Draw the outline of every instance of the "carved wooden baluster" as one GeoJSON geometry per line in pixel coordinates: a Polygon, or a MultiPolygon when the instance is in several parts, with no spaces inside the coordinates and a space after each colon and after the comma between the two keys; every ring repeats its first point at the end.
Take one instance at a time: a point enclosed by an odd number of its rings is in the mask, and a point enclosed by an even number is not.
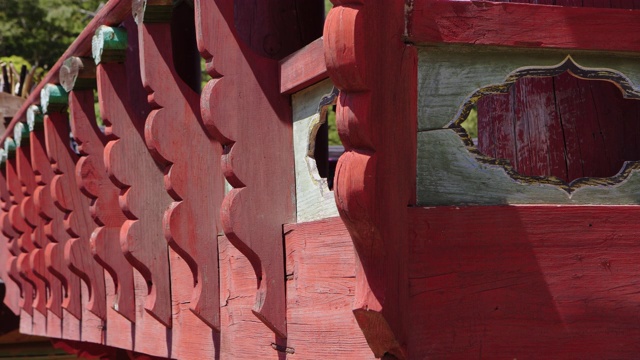
{"type": "Polygon", "coordinates": [[[15,276],[16,269],[22,281],[23,299],[22,308],[28,315],[33,316],[33,301],[36,295],[36,281],[29,275],[33,275],[28,268],[28,252],[30,249],[31,235],[30,228],[24,221],[21,215],[19,208],[24,196],[17,172],[16,155],[16,146],[15,141],[11,138],[5,139],[5,150],[7,154],[6,173],[7,186],[11,195],[11,199],[12,205],[9,211],[9,220],[16,233],[12,246],[12,252],[16,257],[15,262],[12,266],[12,272],[15,276]]]}
{"type": "MultiPolygon", "coordinates": [[[[34,208],[32,196],[36,187],[35,175],[31,166],[31,160],[29,140],[29,132],[25,123],[19,122],[14,127],[14,140],[16,144],[16,173],[20,182],[22,195],[22,199],[19,205],[18,214],[22,219],[21,226],[25,226],[26,231],[22,234],[23,242],[23,250],[28,254],[24,259],[25,264],[21,265],[28,273],[30,278],[34,279],[35,293],[34,304],[34,308],[46,318],[47,314],[47,289],[44,269],[39,273],[33,266],[31,259],[39,251],[38,246],[34,241],[33,225],[29,221],[26,215],[34,213],[34,208]]],[[[43,321],[42,327],[43,331],[46,326],[46,321],[43,321]]],[[[36,317],[34,313],[34,328],[36,324],[36,317]]]]}
{"type": "Polygon", "coordinates": [[[405,22],[405,1],[345,0],[331,0],[336,5],[329,13],[325,23],[324,38],[325,59],[330,77],[340,92],[336,112],[339,133],[346,150],[339,160],[336,172],[334,191],[339,212],[351,235],[359,260],[354,314],[370,346],[377,357],[388,355],[406,359],[406,343],[405,326],[408,322],[408,272],[406,260],[408,256],[407,205],[415,202],[415,190],[417,55],[414,47],[403,42],[405,22]]]}
{"type": "MultiPolygon", "coordinates": [[[[68,96],[63,87],[49,84],[43,88],[41,95],[41,103],[44,113],[49,115],[45,122],[45,126],[47,153],[56,173],[51,184],[51,191],[55,204],[66,214],[65,221],[65,227],[71,238],[64,247],[64,257],[70,269],[75,273],[86,283],[89,293],[89,300],[85,306],[94,314],[104,320],[106,316],[106,301],[104,277],[104,270],[92,257],[89,241],[91,234],[96,226],[89,213],[89,199],[81,195],[76,181],[75,168],[78,157],[71,149],[69,143],[70,130],[67,114],[63,112],[68,107],[68,96]]],[[[93,97],[93,92],[88,95],[93,97]]]]}
{"type": "MultiPolygon", "coordinates": [[[[156,159],[166,164],[169,170],[165,178],[165,186],[175,201],[166,212],[164,223],[165,233],[170,246],[185,259],[193,275],[193,290],[190,308],[196,315],[214,329],[219,330],[220,322],[219,313],[218,257],[217,240],[220,206],[223,197],[224,185],[220,165],[222,146],[207,136],[201,124],[199,105],[199,95],[182,80],[176,71],[173,58],[171,24],[167,22],[158,22],[154,17],[149,24],[148,14],[140,8],[137,19],[139,25],[140,55],[143,83],[150,95],[149,99],[153,110],[147,119],[145,130],[147,144],[156,155],[156,159]]],[[[169,1],[166,11],[171,12],[172,5],[169,1]]]]}
{"type": "Polygon", "coordinates": [[[5,174],[6,170],[6,153],[4,149],[0,149],[0,199],[2,206],[0,210],[0,225],[2,228],[2,233],[3,239],[0,243],[2,255],[6,261],[1,263],[2,269],[3,279],[6,288],[4,302],[11,311],[16,315],[20,315],[21,289],[22,284],[16,271],[15,276],[11,274],[12,266],[15,262],[15,257],[10,250],[10,245],[16,235],[14,230],[10,225],[8,212],[11,205],[10,195],[7,187],[5,174]]]}
{"type": "Polygon", "coordinates": [[[63,296],[63,285],[62,281],[46,268],[45,251],[50,242],[45,233],[45,227],[48,221],[41,216],[40,204],[38,203],[36,193],[43,188],[42,178],[36,166],[40,141],[41,138],[44,142],[43,123],[43,118],[39,107],[34,105],[27,110],[27,121],[29,132],[30,157],[31,167],[35,176],[36,187],[32,193],[30,205],[23,208],[25,219],[33,229],[32,236],[37,249],[32,252],[30,258],[30,265],[34,269],[34,273],[45,281],[49,292],[46,306],[49,309],[47,319],[47,335],[51,337],[62,337],[61,323],[63,316],[62,306],[63,296]]]}
{"type": "Polygon", "coordinates": [[[31,142],[32,164],[38,178],[39,187],[35,190],[35,204],[45,222],[45,234],[49,241],[45,248],[45,260],[46,268],[61,281],[63,288],[63,337],[75,340],[80,340],[80,322],[83,310],[82,303],[80,278],[69,269],[64,258],[64,248],[70,237],[65,229],[64,220],[65,214],[56,207],[53,198],[51,188],[55,174],[46,151],[46,138],[44,126],[44,122],[50,122],[49,116],[45,116],[40,120],[41,112],[33,116],[34,122],[31,128],[31,142]]]}
{"type": "Polygon", "coordinates": [[[103,160],[104,147],[107,141],[105,136],[97,126],[94,107],[93,89],[96,85],[95,74],[95,65],[92,59],[85,59],[74,57],[67,59],[61,69],[60,78],[62,86],[70,92],[69,103],[71,114],[71,128],[81,156],[76,165],[76,177],[82,193],[91,200],[90,213],[98,226],[91,236],[90,242],[93,256],[109,273],[113,279],[116,287],[116,295],[113,308],[132,322],[135,321],[135,300],[132,267],[126,260],[121,250],[119,238],[120,229],[126,219],[118,204],[119,189],[109,180],[103,160]]]}
{"type": "Polygon", "coordinates": [[[282,225],[295,221],[295,195],[291,114],[288,98],[279,94],[278,64],[276,59],[320,36],[312,31],[305,34],[293,24],[307,26],[301,13],[279,17],[291,3],[286,1],[238,2],[231,0],[195,0],[198,43],[201,54],[207,61],[207,71],[213,78],[202,92],[201,105],[203,120],[210,134],[225,146],[222,162],[225,178],[234,187],[222,202],[221,221],[226,236],[251,262],[258,280],[254,314],[280,337],[286,337],[286,316],[284,278],[282,225]],[[253,26],[256,22],[266,26],[253,26]]]}
{"type": "MultiPolygon", "coordinates": [[[[148,292],[144,306],[147,312],[167,327],[172,326],[171,295],[168,250],[168,245],[164,238],[162,221],[164,212],[172,201],[165,190],[163,181],[164,169],[156,164],[148,151],[144,141],[144,122],[149,112],[143,89],[139,81],[139,66],[137,54],[127,53],[125,65],[114,62],[124,60],[127,47],[127,39],[136,36],[121,29],[102,27],[97,30],[93,40],[100,100],[100,110],[104,121],[107,126],[107,134],[119,138],[108,143],[105,149],[105,161],[110,178],[122,191],[120,205],[128,219],[123,225],[120,235],[122,249],[127,259],[145,279],[148,292]]],[[[132,43],[128,48],[137,50],[136,44],[132,43]]]]}

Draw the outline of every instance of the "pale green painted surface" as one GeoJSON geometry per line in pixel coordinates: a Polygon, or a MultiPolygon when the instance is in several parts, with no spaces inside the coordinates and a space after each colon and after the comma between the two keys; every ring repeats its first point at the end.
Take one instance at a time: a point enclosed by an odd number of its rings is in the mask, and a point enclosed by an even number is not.
{"type": "Polygon", "coordinates": [[[296,190],[297,222],[308,222],[338,215],[333,192],[329,190],[326,179],[319,176],[315,161],[311,156],[314,148],[315,134],[321,123],[319,107],[322,97],[331,93],[333,85],[329,79],[292,95],[293,116],[294,152],[296,180],[296,190]]]}
{"type": "Polygon", "coordinates": [[[106,26],[102,25],[97,29],[92,39],[92,55],[96,65],[102,62],[122,61],[125,57],[125,52],[128,42],[127,34],[125,29],[106,26]]]}
{"type": "Polygon", "coordinates": [[[41,108],[36,105],[31,105],[27,110],[27,114],[26,114],[29,131],[34,131],[43,130],[44,126],[44,119],[41,108]]]}
{"type": "Polygon", "coordinates": [[[28,128],[26,124],[22,122],[18,122],[14,127],[14,136],[15,142],[17,147],[25,146],[28,147],[29,145],[29,132],[28,128]]]}
{"type": "Polygon", "coordinates": [[[558,186],[540,183],[526,183],[512,178],[502,166],[479,162],[476,155],[468,151],[460,136],[451,129],[418,132],[417,189],[417,206],[459,205],[545,204],[612,204],[619,205],[640,204],[640,174],[634,169],[625,180],[615,185],[589,185],[578,188],[570,194],[558,186]]]}
{"type": "Polygon", "coordinates": [[[61,85],[47,84],[42,89],[40,95],[40,102],[43,113],[56,112],[61,112],[67,109],[68,105],[68,94],[61,85]]]}
{"type": "Polygon", "coordinates": [[[473,46],[436,46],[436,47],[419,47],[418,102],[418,130],[423,131],[445,127],[459,117],[464,105],[475,91],[485,86],[502,84],[512,73],[523,68],[556,67],[570,55],[576,64],[584,68],[609,69],[623,74],[635,84],[635,89],[640,92],[640,54],[631,54],[595,53],[574,51],[527,49],[510,49],[473,46]]]}

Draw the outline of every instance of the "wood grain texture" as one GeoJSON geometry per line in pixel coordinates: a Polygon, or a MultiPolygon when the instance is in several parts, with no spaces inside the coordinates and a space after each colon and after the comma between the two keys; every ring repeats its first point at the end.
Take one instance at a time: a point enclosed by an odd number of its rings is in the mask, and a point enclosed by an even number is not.
{"type": "Polygon", "coordinates": [[[128,331],[132,338],[139,340],[133,342],[133,350],[137,352],[166,357],[171,356],[171,332],[166,325],[166,319],[161,322],[145,309],[162,309],[163,320],[166,312],[171,320],[171,294],[169,289],[170,279],[166,240],[164,240],[162,222],[163,213],[171,201],[163,187],[163,169],[156,166],[144,142],[144,122],[150,111],[140,74],[137,29],[131,18],[125,22],[128,38],[125,64],[103,62],[97,66],[97,78],[100,112],[106,126],[105,133],[109,141],[104,149],[104,162],[110,179],[121,191],[119,199],[120,207],[127,218],[120,231],[120,246],[133,268],[136,311],[135,329],[112,329],[111,331],[128,331]],[[159,244],[157,267],[162,271],[154,273],[154,279],[130,254],[143,250],[151,244],[159,244]],[[124,204],[139,204],[135,209],[124,204]]]}
{"type": "Polygon", "coordinates": [[[488,358],[556,358],[571,359],[608,357],[631,360],[638,353],[637,340],[640,335],[635,308],[638,300],[635,258],[638,251],[636,244],[638,230],[632,219],[638,216],[638,207],[576,206],[519,206],[483,207],[451,207],[413,208],[408,211],[411,219],[410,284],[411,333],[409,339],[410,353],[416,357],[464,359],[481,356],[488,358]]]}
{"type": "Polygon", "coordinates": [[[55,174],[50,184],[51,197],[58,211],[64,213],[64,220],[63,224],[69,239],[65,242],[63,255],[65,265],[75,274],[83,280],[80,285],[82,304],[81,340],[97,343],[102,343],[104,336],[104,320],[106,316],[106,299],[104,277],[104,269],[92,258],[89,243],[89,238],[95,226],[89,214],[89,201],[81,194],[76,181],[75,172],[77,156],[70,148],[70,127],[67,113],[48,113],[44,121],[44,125],[47,154],[54,170],[55,174]]]}
{"type": "Polygon", "coordinates": [[[11,199],[11,205],[8,218],[15,234],[12,246],[15,259],[11,265],[13,276],[18,276],[22,283],[22,293],[23,301],[21,305],[22,310],[31,317],[33,316],[33,308],[34,302],[38,288],[35,286],[42,280],[36,279],[30,268],[28,262],[28,255],[33,246],[31,238],[31,229],[26,223],[20,213],[20,205],[24,199],[24,195],[17,170],[15,141],[9,137],[5,142],[5,150],[7,154],[6,169],[6,176],[7,186],[11,199]]]}
{"type": "Polygon", "coordinates": [[[517,80],[518,75],[538,69],[543,72],[548,72],[554,68],[560,68],[570,57],[570,61],[587,72],[591,71],[594,77],[602,76],[603,69],[621,75],[620,78],[626,78],[631,87],[628,91],[629,96],[638,96],[640,89],[640,70],[638,54],[608,54],[571,51],[518,49],[518,50],[464,46],[419,47],[418,104],[418,130],[423,131],[445,127],[460,117],[466,117],[464,112],[470,110],[470,104],[483,94],[503,92],[517,80]]]}
{"type": "MultiPolygon", "coordinates": [[[[338,214],[333,191],[329,190],[326,178],[322,178],[318,171],[316,161],[313,157],[317,132],[322,123],[326,122],[326,109],[322,109],[324,101],[335,102],[335,95],[331,96],[334,88],[329,79],[317,84],[292,95],[294,156],[296,176],[296,223],[305,222],[337,216],[338,214]],[[333,96],[333,100],[328,99],[333,96]]],[[[323,106],[333,106],[328,103],[323,106]]]]}
{"type": "Polygon", "coordinates": [[[408,18],[408,40],[415,43],[455,43],[542,48],[556,48],[605,51],[640,51],[640,24],[637,20],[639,13],[635,10],[582,8],[529,4],[464,1],[420,0],[414,2],[408,18]],[[555,29],[550,33],[549,28],[555,29]]]}
{"type": "MultiPolygon", "coordinates": [[[[49,121],[45,121],[46,147],[47,153],[56,173],[51,183],[51,193],[55,204],[65,215],[65,228],[71,237],[65,246],[65,260],[72,271],[82,278],[89,288],[89,299],[88,306],[89,310],[101,319],[105,319],[106,313],[106,300],[104,286],[104,269],[92,258],[90,248],[89,239],[96,226],[90,217],[89,208],[89,200],[81,194],[75,174],[76,163],[79,157],[71,149],[69,143],[70,126],[67,114],[63,113],[49,113],[49,121]]],[[[79,106],[74,106],[73,116],[87,116],[79,106]]],[[[87,91],[82,96],[86,99],[93,100],[93,91],[87,91]]],[[[77,92],[71,92],[70,97],[78,96],[77,92]]],[[[76,97],[73,102],[78,101],[76,97]]]]}
{"type": "Polygon", "coordinates": [[[414,171],[416,110],[417,80],[417,56],[415,48],[403,42],[405,2],[401,1],[382,2],[362,1],[336,1],[324,24],[325,59],[330,77],[340,91],[336,112],[339,133],[346,151],[338,161],[334,189],[339,212],[351,235],[359,259],[354,313],[371,349],[378,358],[388,355],[406,359],[406,326],[409,315],[405,310],[408,298],[406,260],[409,242],[406,236],[406,206],[414,201],[414,171]]]}
{"type": "Polygon", "coordinates": [[[303,48],[288,56],[280,61],[280,92],[286,94],[292,94],[310,86],[328,77],[324,56],[323,39],[319,38],[303,48]]]}
{"type": "MultiPolygon", "coordinates": [[[[80,157],[76,165],[75,173],[80,190],[90,201],[89,211],[97,226],[91,235],[90,240],[91,251],[94,257],[109,273],[115,285],[113,303],[108,305],[130,321],[135,321],[135,303],[133,277],[133,268],[126,260],[121,250],[119,238],[120,229],[126,219],[119,206],[118,200],[119,190],[109,179],[103,159],[104,148],[107,141],[106,137],[98,127],[94,111],[93,91],[76,91],[72,92],[70,99],[71,123],[71,128],[80,153],[80,157]]],[[[77,65],[78,70],[71,70],[68,76],[73,79],[80,76],[79,69],[90,69],[90,66],[77,65]]],[[[67,85],[72,90],[76,87],[76,83],[67,79],[67,85]]],[[[93,82],[95,85],[95,64],[93,70],[93,82]]],[[[85,72],[84,79],[92,79],[85,72]]],[[[87,60],[80,60],[83,65],[87,60]]]]}
{"type": "MultiPolygon", "coordinates": [[[[18,214],[21,218],[20,225],[25,231],[20,238],[21,246],[26,255],[22,260],[26,263],[21,264],[21,268],[25,268],[34,286],[34,292],[33,307],[43,316],[47,317],[47,281],[45,276],[46,272],[45,268],[36,269],[31,261],[32,256],[37,256],[36,252],[40,246],[36,244],[33,223],[30,223],[28,215],[34,215],[30,219],[37,219],[38,217],[34,210],[33,195],[36,188],[36,184],[35,175],[31,165],[31,161],[29,139],[29,131],[25,123],[19,123],[14,128],[14,140],[16,143],[15,173],[19,182],[22,199],[19,204],[18,209],[18,214]]],[[[39,330],[46,328],[46,321],[38,324],[40,325],[39,330]]],[[[45,335],[42,331],[38,331],[37,335],[45,335]]],[[[34,316],[34,330],[37,323],[34,316]]]]}
{"type": "Polygon", "coordinates": [[[222,162],[225,179],[234,187],[226,196],[222,205],[222,224],[226,237],[250,259],[257,279],[256,301],[253,310],[257,317],[280,337],[286,337],[286,313],[282,239],[282,225],[295,220],[295,189],[292,150],[291,109],[287,98],[280,95],[278,60],[319,37],[322,12],[313,12],[320,1],[270,1],[236,4],[230,0],[195,1],[198,46],[207,63],[207,71],[213,78],[203,90],[201,105],[204,124],[211,135],[225,146],[222,162]]]}
{"type": "Polygon", "coordinates": [[[290,356],[313,359],[330,358],[353,359],[373,359],[374,355],[368,345],[352,312],[356,289],[356,256],[349,233],[340,217],[331,217],[318,221],[285,226],[286,261],[287,269],[287,314],[289,321],[289,335],[286,346],[295,350],[295,354],[290,356]]]}
{"type": "MultiPolygon", "coordinates": [[[[174,200],[165,213],[163,226],[168,243],[190,267],[192,280],[189,309],[216,331],[220,331],[217,237],[220,228],[219,217],[224,188],[221,166],[222,146],[207,136],[203,128],[199,105],[199,94],[192,90],[181,78],[176,70],[173,58],[188,52],[188,48],[180,44],[183,40],[172,43],[171,23],[139,23],[140,57],[142,81],[149,94],[150,104],[153,109],[146,121],[145,134],[147,144],[160,162],[166,165],[165,186],[169,194],[174,200]],[[212,175],[203,175],[203,169],[207,169],[212,175]]],[[[181,16],[177,8],[174,16],[181,16]]],[[[188,280],[184,278],[182,284],[187,284],[188,280]]]]}
{"type": "Polygon", "coordinates": [[[44,118],[42,124],[35,126],[30,126],[31,163],[39,185],[34,194],[34,203],[44,221],[44,234],[47,240],[44,250],[44,260],[46,269],[57,278],[61,285],[61,290],[63,294],[62,305],[63,309],[61,314],[55,314],[55,310],[51,309],[58,318],[53,317],[47,324],[49,334],[60,333],[60,337],[75,340],[80,340],[80,321],[82,317],[82,304],[80,278],[69,269],[64,259],[64,247],[69,237],[64,228],[64,214],[56,208],[51,192],[51,184],[55,175],[46,151],[46,142],[44,128],[44,118]]]}
{"type": "Polygon", "coordinates": [[[0,149],[0,227],[2,228],[0,236],[0,256],[3,261],[0,262],[0,274],[5,285],[5,296],[2,302],[16,315],[20,315],[21,286],[21,282],[15,280],[11,275],[11,264],[14,260],[14,256],[10,251],[10,245],[13,240],[14,233],[10,226],[8,219],[8,214],[11,204],[10,195],[7,187],[6,176],[6,154],[3,149],[0,149]]]}

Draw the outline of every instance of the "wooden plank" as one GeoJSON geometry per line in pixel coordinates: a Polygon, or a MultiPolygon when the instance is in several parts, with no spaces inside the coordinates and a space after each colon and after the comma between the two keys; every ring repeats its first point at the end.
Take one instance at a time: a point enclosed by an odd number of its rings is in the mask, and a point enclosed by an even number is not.
{"type": "Polygon", "coordinates": [[[406,264],[408,241],[406,234],[406,208],[414,199],[415,143],[417,99],[417,53],[414,47],[405,43],[401,37],[405,30],[405,1],[386,1],[360,0],[356,1],[333,1],[335,6],[328,14],[324,30],[325,57],[330,78],[340,90],[336,111],[338,129],[346,151],[338,161],[334,189],[339,212],[351,235],[359,259],[354,313],[361,329],[376,357],[391,356],[401,359],[407,358],[405,343],[409,313],[405,311],[408,298],[406,264]]]}
{"type": "Polygon", "coordinates": [[[292,94],[323,80],[328,77],[325,60],[324,59],[323,39],[319,38],[303,48],[288,56],[280,61],[280,92],[284,94],[292,94]]]}
{"type": "Polygon", "coordinates": [[[96,83],[95,76],[95,65],[92,59],[71,58],[68,62],[75,65],[62,73],[60,79],[70,91],[71,128],[80,153],[75,170],[80,190],[90,201],[89,211],[96,225],[95,229],[90,236],[91,253],[96,261],[105,268],[105,289],[107,302],[106,319],[108,326],[106,337],[106,345],[127,349],[133,349],[133,340],[131,334],[134,326],[130,323],[135,321],[135,301],[133,277],[133,268],[126,260],[121,250],[119,238],[120,228],[126,219],[118,204],[119,189],[109,180],[103,159],[104,148],[107,141],[105,136],[98,127],[94,111],[93,87],[96,83]],[[85,80],[77,82],[78,77],[85,80]],[[89,65],[89,60],[93,65],[89,65]]]}
{"type": "Polygon", "coordinates": [[[319,37],[322,14],[318,1],[268,1],[235,5],[230,0],[196,1],[196,21],[199,49],[207,64],[207,71],[213,78],[202,92],[201,108],[204,123],[210,135],[225,146],[222,162],[225,178],[233,188],[224,199],[221,218],[225,236],[251,260],[257,281],[254,314],[279,337],[286,337],[286,307],[282,241],[282,224],[295,221],[295,181],[293,172],[289,171],[293,166],[292,148],[291,110],[288,98],[280,95],[278,60],[319,37]],[[291,12],[295,8],[301,12],[291,12]]]}
{"type": "Polygon", "coordinates": [[[414,43],[440,43],[486,45],[540,48],[557,48],[579,50],[634,52],[640,51],[640,24],[637,20],[638,14],[636,10],[582,8],[512,3],[502,3],[470,1],[419,0],[413,3],[408,17],[408,40],[414,43]],[[551,27],[555,31],[546,31],[551,27]]]}
{"type": "Polygon", "coordinates": [[[632,359],[637,356],[640,331],[635,305],[638,301],[636,268],[638,227],[634,219],[639,215],[637,206],[510,206],[482,207],[441,207],[408,209],[412,225],[406,230],[411,233],[410,270],[410,301],[407,310],[412,313],[408,346],[412,357],[455,358],[499,358],[507,354],[511,358],[561,358],[565,359],[604,358],[632,359]]]}
{"type": "Polygon", "coordinates": [[[331,358],[352,359],[373,359],[374,355],[369,347],[352,311],[356,288],[356,256],[349,233],[340,217],[330,217],[323,220],[285,226],[286,261],[287,267],[287,311],[289,335],[285,349],[282,343],[278,350],[279,354],[294,352],[291,356],[313,359],[331,358]]]}
{"type": "Polygon", "coordinates": [[[338,215],[333,192],[329,190],[326,178],[322,178],[318,171],[315,159],[313,157],[315,147],[316,133],[321,124],[326,121],[326,109],[322,109],[324,101],[329,103],[323,106],[331,106],[331,102],[335,101],[335,94],[331,96],[334,88],[331,80],[326,80],[292,95],[294,156],[296,176],[296,222],[304,222],[317,220],[338,215]]]}
{"type": "MultiPolygon", "coordinates": [[[[203,128],[199,108],[200,97],[178,74],[173,58],[193,52],[197,53],[197,49],[186,46],[182,40],[173,43],[171,23],[139,23],[140,61],[143,84],[152,98],[151,105],[153,109],[147,118],[145,127],[147,145],[155,155],[156,159],[166,166],[165,185],[174,201],[165,212],[164,229],[168,243],[191,268],[191,285],[184,279],[171,285],[174,292],[183,287],[190,289],[189,309],[214,330],[220,331],[218,270],[216,238],[220,228],[219,215],[224,189],[221,167],[222,145],[208,137],[203,128]],[[203,177],[202,169],[208,169],[212,175],[203,177]]],[[[174,11],[174,16],[180,16],[184,9],[178,8],[174,11]]],[[[193,12],[187,14],[193,20],[193,12]]]]}
{"type": "Polygon", "coordinates": [[[576,182],[570,185],[553,178],[526,178],[514,172],[512,168],[503,161],[487,158],[476,152],[470,152],[461,137],[452,129],[418,132],[418,169],[417,204],[424,206],[457,205],[542,204],[606,204],[629,205],[638,203],[638,199],[635,195],[640,185],[640,179],[637,166],[630,164],[616,176],[611,178],[594,178],[576,182]]]}
{"type": "Polygon", "coordinates": [[[520,49],[516,51],[497,48],[487,48],[464,46],[419,47],[418,104],[418,129],[422,131],[446,127],[460,118],[465,118],[470,104],[474,103],[481,94],[505,92],[518,78],[524,75],[540,77],[558,74],[565,71],[562,67],[574,62],[575,69],[587,73],[591,72],[593,78],[603,78],[605,69],[607,76],[615,74],[619,75],[619,81],[624,81],[629,85],[625,89],[627,98],[640,96],[640,76],[639,55],[622,55],[602,54],[573,51],[569,54],[565,51],[520,49]],[[552,73],[554,68],[558,69],[557,73],[552,73]]]}
{"type": "MultiPolygon", "coordinates": [[[[120,243],[126,258],[133,267],[136,311],[135,328],[131,336],[136,340],[133,344],[133,351],[161,357],[171,357],[171,330],[145,309],[168,307],[169,317],[171,313],[171,296],[168,288],[170,281],[168,266],[167,244],[164,240],[162,221],[164,211],[171,201],[164,188],[163,181],[163,169],[158,167],[149,153],[144,141],[144,122],[150,111],[141,79],[139,63],[137,27],[131,18],[125,22],[129,49],[124,63],[101,62],[97,67],[96,73],[101,114],[106,127],[105,132],[109,140],[105,147],[104,156],[105,165],[110,179],[118,188],[127,191],[120,197],[126,197],[129,207],[123,207],[121,202],[121,208],[127,218],[120,233],[120,243]],[[150,274],[132,257],[127,254],[154,243],[162,245],[158,265],[164,272],[155,273],[153,283],[150,274]],[[167,297],[157,297],[158,294],[168,294],[167,297]]],[[[109,331],[127,331],[131,334],[130,330],[116,328],[109,331]]]]}

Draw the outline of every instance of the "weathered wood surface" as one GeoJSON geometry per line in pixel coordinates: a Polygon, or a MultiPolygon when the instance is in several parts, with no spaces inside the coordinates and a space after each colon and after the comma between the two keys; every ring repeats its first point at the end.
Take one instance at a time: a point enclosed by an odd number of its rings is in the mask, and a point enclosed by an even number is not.
{"type": "Polygon", "coordinates": [[[162,224],[163,213],[171,200],[164,190],[163,181],[163,169],[156,166],[144,142],[144,122],[150,111],[146,98],[146,93],[140,79],[137,27],[131,18],[125,24],[128,41],[125,63],[100,62],[96,71],[101,115],[106,126],[105,132],[109,140],[105,147],[104,156],[105,165],[110,178],[121,191],[119,203],[127,219],[120,230],[120,244],[125,255],[133,267],[136,311],[135,328],[110,329],[115,332],[126,331],[137,341],[133,341],[133,351],[152,355],[168,357],[171,353],[171,331],[167,328],[166,323],[171,324],[171,308],[170,277],[166,242],[163,237],[162,224]],[[158,261],[156,266],[164,272],[154,273],[154,278],[130,255],[151,245],[157,244],[158,261]],[[155,309],[162,317],[162,322],[145,309],[155,309]]]}
{"type": "Polygon", "coordinates": [[[627,79],[632,88],[628,92],[630,96],[637,96],[640,92],[640,54],[604,54],[573,51],[514,49],[488,48],[465,46],[439,46],[435,47],[419,47],[418,104],[418,131],[425,131],[444,127],[455,121],[460,117],[465,117],[463,111],[468,111],[471,103],[476,100],[480,93],[490,93],[503,92],[523,74],[536,75],[531,73],[534,68],[541,72],[549,72],[553,68],[562,68],[565,61],[572,61],[579,68],[592,71],[595,77],[605,77],[601,73],[603,69],[608,70],[607,75],[614,74],[627,79]]]}
{"type": "Polygon", "coordinates": [[[491,157],[509,160],[519,174],[531,176],[555,176],[568,183],[582,177],[612,177],[622,169],[624,161],[640,161],[640,149],[636,140],[640,134],[640,99],[624,99],[619,89],[612,83],[601,81],[588,81],[577,78],[568,73],[552,77],[519,79],[506,94],[483,96],[478,101],[478,150],[491,157]]]}
{"type": "Polygon", "coordinates": [[[298,223],[338,216],[338,214],[333,191],[329,190],[326,178],[322,178],[319,172],[314,155],[316,135],[321,125],[327,121],[327,109],[335,100],[334,88],[331,80],[326,80],[313,86],[296,93],[292,97],[294,152],[296,179],[296,218],[298,223]]]}
{"type": "Polygon", "coordinates": [[[4,149],[0,149],[0,202],[2,205],[0,211],[0,225],[2,229],[0,236],[0,256],[3,261],[0,264],[0,274],[5,285],[5,296],[3,300],[4,304],[16,315],[20,315],[21,308],[20,304],[21,300],[21,282],[15,279],[11,274],[11,266],[14,261],[14,256],[10,250],[11,244],[13,240],[14,233],[10,225],[8,214],[11,204],[10,194],[7,187],[6,176],[6,153],[4,149]]]}
{"type": "Polygon", "coordinates": [[[280,95],[278,59],[282,58],[320,36],[321,14],[312,12],[322,3],[318,1],[268,1],[252,4],[234,5],[233,0],[195,1],[198,46],[207,63],[207,71],[213,78],[203,90],[201,105],[204,124],[211,135],[225,147],[222,163],[225,178],[233,188],[223,200],[221,219],[224,232],[230,241],[251,260],[257,280],[256,302],[253,310],[257,317],[280,337],[286,337],[286,307],[282,245],[282,224],[295,221],[295,184],[293,172],[291,109],[287,98],[280,95]],[[289,12],[295,2],[298,12],[289,12]]]}
{"type": "Polygon", "coordinates": [[[406,209],[415,199],[415,153],[417,77],[417,55],[414,47],[405,43],[402,38],[405,28],[405,1],[361,1],[333,1],[335,6],[328,14],[324,30],[325,58],[330,78],[340,90],[336,111],[338,130],[346,151],[338,161],[334,189],[339,212],[351,235],[359,259],[354,314],[372,350],[377,357],[388,355],[406,359],[406,323],[410,315],[406,310],[408,297],[406,260],[408,248],[406,209]]]}
{"type": "MultiPolygon", "coordinates": [[[[640,24],[637,20],[639,15],[636,10],[591,8],[598,1],[584,2],[584,8],[576,8],[576,3],[567,1],[567,7],[559,6],[547,6],[535,4],[499,3],[483,1],[461,1],[417,0],[412,5],[408,20],[408,40],[415,43],[445,43],[483,45],[497,45],[539,48],[556,48],[607,51],[640,51],[640,24]]],[[[628,6],[621,7],[634,8],[633,2],[627,2],[628,6]]],[[[640,8],[636,3],[635,9],[640,8]]]]}
{"type": "Polygon", "coordinates": [[[118,204],[119,189],[109,180],[103,158],[104,148],[107,141],[105,134],[100,130],[96,121],[93,99],[93,87],[96,83],[95,76],[95,65],[88,65],[89,59],[71,58],[71,63],[76,64],[69,72],[61,75],[61,81],[70,92],[71,129],[81,157],[77,161],[75,174],[81,191],[90,201],[89,211],[97,226],[90,236],[90,245],[93,256],[108,272],[111,278],[106,284],[108,295],[107,321],[116,322],[122,321],[114,314],[109,314],[110,309],[115,310],[131,322],[135,320],[135,302],[133,278],[133,269],[126,260],[121,250],[119,238],[120,228],[126,219],[118,204]],[[79,83],[75,79],[85,79],[79,83]]]}
{"type": "MultiPolygon", "coordinates": [[[[138,23],[140,44],[140,58],[142,81],[148,93],[152,110],[147,119],[145,129],[146,141],[156,159],[166,166],[165,187],[174,201],[165,212],[164,225],[166,239],[171,247],[190,266],[192,280],[190,306],[191,311],[216,331],[220,331],[218,269],[217,256],[217,235],[220,228],[219,217],[224,189],[221,167],[222,145],[207,136],[204,130],[199,107],[199,95],[178,74],[173,59],[198,49],[189,47],[182,38],[172,37],[171,22],[138,23]],[[203,177],[203,169],[207,169],[212,175],[203,177]]],[[[172,286],[172,292],[189,283],[187,278],[172,286]]],[[[174,11],[174,17],[181,16],[182,7],[174,11]]],[[[186,14],[193,22],[193,10],[186,14]]]]}
{"type": "Polygon", "coordinates": [[[409,210],[411,225],[407,230],[411,233],[410,270],[410,324],[409,349],[412,358],[442,358],[465,359],[480,356],[484,358],[549,358],[580,359],[598,357],[632,359],[637,356],[640,331],[636,306],[639,300],[636,289],[638,285],[636,259],[638,255],[637,236],[639,230],[634,220],[638,215],[638,207],[564,206],[522,206],[484,207],[451,207],[413,208],[409,210]]]}
{"type": "Polygon", "coordinates": [[[280,92],[287,94],[291,94],[304,89],[328,77],[326,65],[324,58],[323,38],[319,38],[303,48],[281,60],[280,63],[280,92]]]}

